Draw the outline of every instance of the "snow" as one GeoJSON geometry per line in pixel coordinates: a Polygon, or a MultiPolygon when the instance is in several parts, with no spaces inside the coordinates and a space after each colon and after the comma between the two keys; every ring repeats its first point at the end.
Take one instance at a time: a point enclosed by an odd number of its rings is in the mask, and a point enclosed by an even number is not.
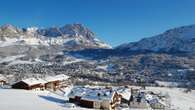
{"type": "Polygon", "coordinates": [[[46,82],[46,81],[40,78],[29,78],[27,79],[21,80],[30,86],[32,85],[41,84],[45,84],[46,82]]]}
{"type": "Polygon", "coordinates": [[[156,81],[154,82],[160,86],[171,87],[175,87],[179,85],[179,83],[177,82],[172,82],[160,81],[156,81]]]}
{"type": "Polygon", "coordinates": [[[95,68],[100,69],[107,71],[111,73],[114,72],[114,67],[113,69],[114,65],[113,64],[110,64],[106,65],[100,65],[95,68]]]}
{"type": "Polygon", "coordinates": [[[123,96],[121,97],[127,100],[129,100],[131,95],[131,93],[130,89],[126,88],[120,88],[122,89],[118,89],[117,92],[121,95],[123,96]]]}
{"type": "Polygon", "coordinates": [[[0,73],[0,80],[2,80],[6,81],[6,78],[2,75],[0,73]]]}
{"type": "MultiPolygon", "coordinates": [[[[5,41],[0,41],[0,47],[12,46],[17,45],[24,45],[22,44],[31,45],[42,45],[46,46],[53,45],[62,45],[67,42],[72,40],[72,38],[67,38],[65,39],[61,37],[53,38],[48,38],[44,36],[42,36],[36,37],[32,35],[28,35],[30,36],[21,36],[13,38],[9,38],[7,37],[6,36],[5,41]]],[[[33,30],[29,30],[29,34],[30,34],[35,30],[31,29],[33,30]]]]}
{"type": "Polygon", "coordinates": [[[195,90],[191,90],[193,91],[190,93],[186,93],[182,92],[184,91],[184,89],[176,88],[171,88],[155,87],[147,87],[147,91],[148,90],[159,92],[166,94],[168,93],[171,99],[171,108],[177,110],[190,110],[191,107],[191,110],[194,110],[195,108],[195,90]]]}
{"type": "Polygon", "coordinates": [[[4,47],[17,44],[17,41],[20,39],[16,38],[5,38],[5,41],[0,41],[0,47],[4,47]]]}
{"type": "Polygon", "coordinates": [[[26,55],[17,55],[13,56],[10,56],[0,59],[0,63],[6,62],[10,62],[13,61],[18,58],[24,57],[26,55]]]}
{"type": "Polygon", "coordinates": [[[51,102],[52,101],[47,101],[38,96],[41,95],[42,97],[42,94],[46,95],[47,93],[48,92],[42,93],[37,93],[33,91],[18,90],[4,89],[0,89],[0,98],[4,100],[2,101],[0,101],[0,109],[3,110],[59,110],[64,108],[56,104],[51,102]]]}
{"type": "Polygon", "coordinates": [[[22,81],[29,85],[30,86],[38,84],[44,84],[48,82],[57,81],[63,81],[68,79],[69,77],[69,76],[62,74],[54,76],[49,76],[43,79],[39,78],[31,78],[23,79],[22,81]]]}
{"type": "Polygon", "coordinates": [[[63,64],[64,65],[75,63],[81,62],[86,60],[82,59],[75,58],[73,61],[64,61],[63,64]]]}
{"type": "Polygon", "coordinates": [[[172,49],[177,49],[181,51],[187,51],[192,52],[190,51],[195,51],[195,50],[194,46],[193,41],[195,37],[195,25],[191,25],[189,26],[185,26],[172,29],[169,30],[163,33],[152,37],[146,38],[143,39],[137,42],[127,44],[123,44],[117,48],[121,48],[120,49],[126,48],[130,50],[147,50],[158,51],[162,49],[168,51],[172,49]]]}
{"type": "MultiPolygon", "coordinates": [[[[65,94],[65,96],[60,96],[54,93],[46,91],[30,91],[24,90],[4,89],[0,89],[0,98],[4,100],[0,102],[0,110],[91,110],[93,109],[81,108],[77,106],[74,108],[70,108],[70,106],[74,106],[74,104],[68,103],[65,104],[66,99],[63,97],[67,97],[67,95],[71,90],[73,86],[71,86],[67,88],[62,89],[66,92],[67,90],[67,94],[65,94]]],[[[195,89],[194,91],[193,89],[191,93],[183,93],[184,89],[180,88],[175,88],[157,87],[146,87],[146,91],[155,91],[153,92],[158,93],[166,94],[168,93],[171,99],[171,109],[178,110],[194,110],[195,108],[195,89]]],[[[77,93],[81,93],[86,90],[89,90],[85,88],[83,89],[77,87],[77,89],[75,89],[77,93]]],[[[118,89],[118,92],[122,93],[128,89],[118,89]]],[[[153,98],[151,96],[147,96],[148,100],[153,98]]],[[[121,110],[129,110],[126,108],[121,108],[121,110]]],[[[96,86],[92,91],[97,90],[96,86]]],[[[90,91],[86,91],[86,93],[89,93],[90,91]]],[[[95,92],[93,92],[93,96],[95,92]]],[[[130,109],[133,110],[135,109],[130,109]]],[[[139,110],[141,109],[136,109],[139,110]]]]}
{"type": "Polygon", "coordinates": [[[0,101],[0,110],[93,110],[91,109],[82,108],[78,107],[72,108],[66,107],[65,101],[63,97],[47,91],[31,91],[23,90],[5,89],[0,89],[0,98],[4,101],[0,101]]]}
{"type": "MultiPolygon", "coordinates": [[[[40,45],[41,41],[40,39],[34,37],[30,37],[28,38],[24,38],[23,41],[25,41],[25,44],[30,45],[40,45]]],[[[44,44],[43,42],[42,44],[44,44]]],[[[45,45],[47,45],[46,43],[45,45]]]]}
{"type": "Polygon", "coordinates": [[[19,64],[33,64],[33,62],[28,61],[16,60],[15,61],[8,64],[8,66],[19,64]]]}
{"type": "Polygon", "coordinates": [[[73,86],[71,85],[65,88],[62,88],[62,91],[64,91],[64,98],[65,100],[69,100],[68,96],[73,88],[73,86]]]}
{"type": "Polygon", "coordinates": [[[97,69],[101,69],[107,71],[108,65],[101,65],[97,66],[97,69]]]}
{"type": "Polygon", "coordinates": [[[33,33],[37,31],[38,29],[38,27],[28,27],[27,30],[28,33],[33,33]]]}
{"type": "Polygon", "coordinates": [[[35,58],[35,62],[44,62],[44,61],[38,58],[35,58]]]}
{"type": "Polygon", "coordinates": [[[70,77],[69,76],[62,74],[54,76],[49,76],[44,79],[48,82],[57,81],[61,81],[66,80],[70,77]]]}
{"type": "Polygon", "coordinates": [[[112,91],[109,89],[102,88],[98,88],[82,87],[74,87],[68,96],[71,97],[79,96],[82,97],[83,100],[98,101],[106,100],[110,101],[111,100],[114,93],[114,91],[112,91]],[[99,93],[99,97],[98,95],[99,93]]]}

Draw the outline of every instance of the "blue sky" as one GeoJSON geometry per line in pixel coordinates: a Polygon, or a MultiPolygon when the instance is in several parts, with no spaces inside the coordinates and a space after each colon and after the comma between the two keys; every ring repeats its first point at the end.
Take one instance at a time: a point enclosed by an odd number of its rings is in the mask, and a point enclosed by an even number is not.
{"type": "Polygon", "coordinates": [[[2,0],[0,8],[0,24],[12,24],[21,27],[35,26],[42,27],[57,26],[61,26],[65,24],[76,23],[81,23],[88,27],[97,34],[98,37],[102,40],[113,46],[116,46],[123,43],[137,41],[145,37],[149,37],[160,33],[170,28],[184,25],[195,24],[195,0],[2,0]]]}

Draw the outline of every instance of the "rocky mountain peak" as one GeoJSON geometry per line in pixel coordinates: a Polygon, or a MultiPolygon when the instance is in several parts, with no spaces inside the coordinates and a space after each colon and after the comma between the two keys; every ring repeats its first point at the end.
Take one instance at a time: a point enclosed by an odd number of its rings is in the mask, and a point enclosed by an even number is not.
{"type": "Polygon", "coordinates": [[[81,24],[68,24],[62,27],[54,27],[43,29],[39,29],[38,32],[39,34],[50,37],[66,36],[74,37],[77,36],[81,35],[87,38],[90,38],[95,36],[95,34],[90,30],[88,28],[81,24]]]}
{"type": "Polygon", "coordinates": [[[3,39],[4,40],[2,45],[0,45],[0,46],[17,45],[15,44],[20,45],[19,43],[22,42],[26,44],[33,45],[56,45],[61,46],[65,48],[73,50],[89,48],[110,48],[110,46],[103,42],[97,39],[94,33],[89,29],[83,25],[81,24],[68,24],[66,25],[61,27],[57,27],[41,28],[41,29],[34,27],[20,29],[14,26],[10,25],[4,25],[0,27],[0,35],[3,39]]]}
{"type": "Polygon", "coordinates": [[[18,28],[10,24],[4,24],[6,25],[2,25],[0,28],[1,31],[13,33],[16,33],[20,30],[18,28]]]}

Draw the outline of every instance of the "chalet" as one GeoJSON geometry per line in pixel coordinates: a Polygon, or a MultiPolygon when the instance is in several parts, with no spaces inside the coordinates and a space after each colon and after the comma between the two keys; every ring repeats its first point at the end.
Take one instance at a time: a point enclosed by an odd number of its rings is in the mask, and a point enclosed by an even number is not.
{"type": "Polygon", "coordinates": [[[69,77],[69,76],[62,74],[59,75],[46,77],[45,79],[46,83],[45,84],[45,88],[48,90],[56,91],[57,89],[61,88],[66,85],[65,83],[69,77]]]}
{"type": "Polygon", "coordinates": [[[6,84],[6,78],[2,75],[0,75],[0,86],[2,86],[6,84]]]}
{"type": "Polygon", "coordinates": [[[129,98],[130,100],[131,93],[130,89],[125,87],[122,87],[117,89],[117,93],[119,94],[120,98],[121,102],[120,100],[121,104],[128,104],[129,102],[129,98]]]}
{"type": "Polygon", "coordinates": [[[25,79],[15,83],[12,85],[12,88],[16,89],[20,89],[33,90],[44,90],[46,81],[42,79],[38,78],[27,78],[29,79],[25,79]]]}
{"type": "Polygon", "coordinates": [[[72,102],[76,103],[81,106],[89,108],[101,109],[108,110],[114,110],[116,106],[120,100],[119,99],[119,94],[117,92],[110,89],[96,88],[90,88],[80,87],[76,87],[75,89],[74,87],[69,95],[69,101],[72,102]]]}

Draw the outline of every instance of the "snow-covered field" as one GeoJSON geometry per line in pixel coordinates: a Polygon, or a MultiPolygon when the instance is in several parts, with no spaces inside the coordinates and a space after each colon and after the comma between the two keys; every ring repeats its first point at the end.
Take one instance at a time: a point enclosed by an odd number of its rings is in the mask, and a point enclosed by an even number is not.
{"type": "MultiPolygon", "coordinates": [[[[0,105],[0,110],[89,110],[89,109],[77,107],[75,108],[69,108],[65,106],[65,99],[67,99],[66,97],[57,95],[53,93],[46,91],[28,91],[24,90],[4,89],[0,89],[0,100],[1,98],[0,105]]],[[[147,87],[147,91],[148,90],[156,92],[159,92],[167,94],[168,93],[171,98],[171,106],[172,110],[195,110],[195,90],[191,91],[193,92],[188,93],[182,92],[185,90],[183,89],[175,88],[171,88],[153,87],[147,87]]]]}
{"type": "Polygon", "coordinates": [[[73,108],[68,108],[64,106],[64,101],[65,103],[64,97],[60,97],[60,96],[54,94],[47,91],[29,91],[23,90],[5,89],[0,89],[0,100],[1,98],[0,105],[0,110],[87,110],[84,108],[77,108],[79,107],[73,108]]]}
{"type": "Polygon", "coordinates": [[[159,92],[166,94],[168,93],[171,99],[171,108],[175,110],[195,110],[195,90],[191,90],[193,91],[189,93],[185,93],[184,90],[185,89],[177,88],[170,88],[154,87],[147,87],[148,90],[159,92]]]}

